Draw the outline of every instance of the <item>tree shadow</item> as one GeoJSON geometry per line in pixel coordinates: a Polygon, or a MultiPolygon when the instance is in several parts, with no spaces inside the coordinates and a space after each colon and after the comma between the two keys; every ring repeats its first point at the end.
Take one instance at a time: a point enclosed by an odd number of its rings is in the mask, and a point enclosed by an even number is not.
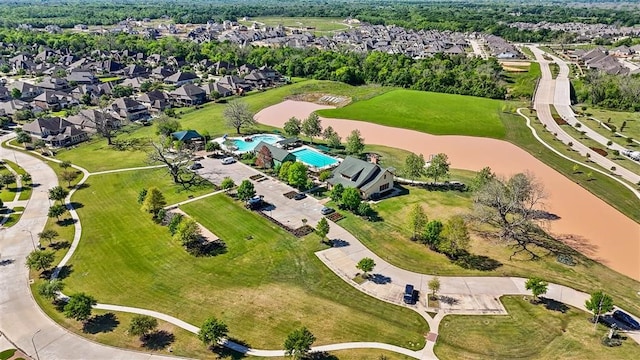
{"type": "Polygon", "coordinates": [[[54,300],[53,303],[54,306],[58,312],[62,312],[64,311],[64,307],[67,303],[67,301],[59,298],[54,300]]]}
{"type": "Polygon", "coordinates": [[[561,217],[555,214],[542,210],[536,210],[533,215],[534,219],[539,220],[557,220],[561,219],[561,217]]]}
{"type": "Polygon", "coordinates": [[[15,260],[13,259],[4,259],[0,261],[0,266],[7,266],[15,262],[15,260]]]}
{"type": "Polygon", "coordinates": [[[85,206],[81,203],[77,202],[70,202],[69,205],[74,209],[79,209],[84,207],[85,206]]]}
{"type": "Polygon", "coordinates": [[[391,281],[392,281],[390,277],[380,274],[376,273],[377,274],[373,274],[369,275],[369,280],[376,284],[381,284],[379,285],[391,283],[391,281]]]}
{"type": "Polygon", "coordinates": [[[589,257],[593,257],[596,253],[598,249],[598,246],[590,242],[582,236],[577,235],[573,234],[563,234],[559,235],[555,235],[555,238],[560,244],[565,246],[556,246],[555,251],[556,253],[561,254],[571,255],[575,258],[581,258],[581,253],[589,257]]]}
{"type": "Polygon", "coordinates": [[[544,305],[546,309],[563,313],[566,313],[569,309],[569,307],[565,304],[556,300],[544,297],[539,297],[539,301],[544,305]]]}
{"type": "Polygon", "coordinates": [[[142,337],[142,347],[151,350],[160,350],[164,349],[170,345],[176,340],[174,334],[164,330],[157,330],[142,337]]]}
{"type": "Polygon", "coordinates": [[[68,218],[67,218],[57,221],[56,222],[57,225],[64,227],[68,226],[73,225],[77,222],[77,220],[70,217],[68,218]]]}
{"type": "Polygon", "coordinates": [[[53,242],[49,244],[49,247],[57,251],[57,250],[69,248],[70,246],[71,245],[69,241],[64,240],[64,241],[53,242]]]}
{"type": "Polygon", "coordinates": [[[89,183],[85,182],[86,183],[78,184],[77,184],[71,187],[72,188],[74,188],[78,190],[85,189],[91,186],[89,183]]]}
{"type": "Polygon", "coordinates": [[[38,187],[42,185],[39,183],[31,183],[30,186],[32,188],[36,188],[38,187]]]}
{"type": "MultiPolygon", "coordinates": [[[[218,345],[214,346],[210,346],[209,349],[212,352],[216,354],[218,358],[228,359],[233,360],[238,360],[246,358],[246,354],[234,350],[227,347],[221,346],[216,346],[218,345]]],[[[235,339],[234,342],[236,342],[235,339]]]]}
{"type": "Polygon", "coordinates": [[[114,313],[110,312],[102,315],[96,315],[92,317],[84,323],[82,331],[85,333],[94,334],[101,333],[105,333],[112,332],[119,325],[119,321],[114,313]]]}
{"type": "Polygon", "coordinates": [[[65,265],[59,270],[57,278],[61,280],[65,279],[73,273],[73,265],[65,265]]]}
{"type": "Polygon", "coordinates": [[[334,355],[324,351],[315,351],[317,352],[312,352],[308,354],[305,358],[309,360],[338,360],[338,357],[334,355]]]}
{"type": "Polygon", "coordinates": [[[455,298],[448,296],[441,296],[443,295],[439,296],[439,302],[444,303],[450,305],[454,305],[459,303],[459,300],[455,298]]]}
{"type": "Polygon", "coordinates": [[[453,263],[463,268],[484,271],[492,271],[504,265],[500,261],[496,260],[484,255],[471,254],[467,252],[463,252],[457,259],[453,261],[453,263]]]}

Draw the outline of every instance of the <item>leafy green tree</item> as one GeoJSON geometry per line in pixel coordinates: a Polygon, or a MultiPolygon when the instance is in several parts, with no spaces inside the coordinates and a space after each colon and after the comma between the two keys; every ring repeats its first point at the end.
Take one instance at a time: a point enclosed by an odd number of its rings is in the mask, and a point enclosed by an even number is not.
{"type": "Polygon", "coordinates": [[[613,310],[614,306],[613,298],[607,294],[602,291],[597,291],[592,293],[590,297],[585,303],[586,308],[593,313],[593,317],[592,322],[597,323],[601,314],[609,312],[613,310]]]}
{"type": "Polygon", "coordinates": [[[302,128],[302,124],[301,120],[300,120],[295,117],[291,117],[287,122],[285,122],[283,129],[286,135],[292,137],[298,136],[300,133],[302,128]]]}
{"type": "Polygon", "coordinates": [[[307,181],[308,177],[307,175],[308,169],[306,165],[301,162],[295,162],[290,165],[288,172],[288,183],[292,186],[299,189],[303,189],[307,185],[307,181]]]}
{"type": "Polygon", "coordinates": [[[4,186],[7,186],[16,182],[16,176],[12,173],[7,173],[0,175],[0,184],[4,186]]]}
{"type": "Polygon", "coordinates": [[[428,245],[431,249],[435,249],[439,246],[441,238],[441,233],[444,227],[442,223],[438,220],[432,220],[427,223],[425,229],[423,237],[423,242],[428,245]]]}
{"type": "Polygon", "coordinates": [[[176,119],[171,118],[166,115],[162,115],[154,119],[154,122],[156,126],[156,135],[163,135],[167,137],[171,135],[171,134],[180,130],[181,126],[180,122],[176,119]]]}
{"type": "Polygon", "coordinates": [[[63,169],[66,169],[71,167],[71,162],[67,160],[66,160],[59,162],[59,166],[63,169]]]}
{"type": "Polygon", "coordinates": [[[490,167],[484,167],[477,173],[472,182],[472,187],[475,191],[476,190],[481,188],[489,182],[495,179],[495,175],[492,171],[490,167]]]}
{"type": "Polygon", "coordinates": [[[67,190],[60,186],[56,186],[50,189],[49,188],[48,195],[49,199],[54,201],[58,201],[62,202],[67,197],[69,193],[67,190]]]}
{"type": "Polygon", "coordinates": [[[48,242],[49,244],[59,235],[57,231],[50,229],[48,229],[38,233],[38,236],[41,241],[43,240],[48,242]]]}
{"type": "Polygon", "coordinates": [[[332,187],[329,193],[329,196],[332,201],[339,204],[342,200],[342,196],[345,189],[343,185],[339,183],[332,187]]]}
{"type": "Polygon", "coordinates": [[[78,174],[76,171],[70,170],[72,171],[63,171],[60,176],[61,176],[62,180],[66,181],[68,182],[68,186],[69,188],[71,187],[71,183],[77,179],[78,178],[78,174]]]}
{"type": "Polygon", "coordinates": [[[438,250],[455,258],[464,250],[468,249],[470,238],[466,224],[461,215],[454,215],[444,225],[441,235],[441,240],[438,246],[438,250]]]}
{"type": "Polygon", "coordinates": [[[412,232],[412,240],[418,240],[421,236],[428,221],[427,216],[421,204],[416,203],[412,208],[409,214],[409,226],[412,232]]]}
{"type": "Polygon", "coordinates": [[[347,154],[352,155],[359,157],[364,149],[364,140],[361,136],[360,130],[354,129],[346,139],[346,146],[345,151],[346,149],[347,154]]]}
{"type": "Polygon", "coordinates": [[[240,134],[240,129],[243,127],[251,126],[255,124],[254,114],[250,110],[248,106],[245,102],[238,101],[234,101],[227,104],[223,112],[223,117],[225,118],[227,126],[235,128],[238,134],[240,134]]]}
{"type": "Polygon", "coordinates": [[[144,93],[145,93],[151,90],[152,84],[152,82],[150,81],[144,81],[140,86],[140,91],[144,93]]]}
{"type": "Polygon", "coordinates": [[[363,258],[357,263],[356,268],[364,272],[364,277],[367,277],[367,273],[372,272],[376,265],[373,259],[369,258],[363,258]]]}
{"type": "Polygon", "coordinates": [[[97,304],[96,300],[91,296],[87,295],[84,293],[78,293],[70,296],[69,300],[63,309],[64,314],[66,317],[74,319],[78,321],[84,321],[90,318],[93,306],[97,304]]]}
{"type": "Polygon", "coordinates": [[[356,188],[352,187],[346,187],[342,193],[341,199],[341,203],[344,207],[353,212],[357,211],[358,207],[361,202],[360,192],[356,188]]]}
{"type": "Polygon", "coordinates": [[[49,300],[53,300],[57,297],[58,293],[62,291],[64,287],[64,285],[62,281],[58,279],[53,279],[40,283],[37,288],[38,293],[44,298],[49,300]]]}
{"type": "Polygon", "coordinates": [[[64,215],[67,211],[67,207],[61,204],[57,204],[51,206],[48,211],[48,217],[52,218],[56,218],[59,222],[60,216],[64,215]]]}
{"type": "Polygon", "coordinates": [[[313,138],[322,135],[322,128],[321,121],[318,115],[314,112],[309,115],[303,122],[302,120],[301,129],[302,133],[303,133],[310,138],[311,142],[313,142],[313,138]]]}
{"type": "Polygon", "coordinates": [[[409,178],[413,180],[422,176],[426,173],[424,156],[422,154],[418,155],[411,153],[406,157],[405,162],[405,173],[409,178]]]}
{"type": "Polygon", "coordinates": [[[364,218],[369,219],[372,215],[373,213],[373,209],[369,203],[365,202],[361,202],[358,206],[357,211],[358,214],[364,218]]]}
{"type": "Polygon", "coordinates": [[[189,248],[196,244],[200,242],[201,238],[201,231],[196,221],[192,219],[187,217],[183,217],[179,223],[173,236],[174,240],[178,241],[183,247],[189,248]]]}
{"type": "Polygon", "coordinates": [[[546,293],[548,289],[548,283],[537,277],[533,277],[528,279],[525,283],[525,288],[531,291],[535,301],[538,301],[539,296],[546,293]]]}
{"type": "Polygon", "coordinates": [[[228,332],[228,327],[223,321],[219,320],[214,317],[210,317],[205,320],[198,333],[198,338],[206,345],[214,345],[218,343],[221,339],[227,336],[228,332]]]}
{"type": "Polygon", "coordinates": [[[156,318],[146,315],[135,315],[132,319],[129,325],[128,332],[131,335],[143,337],[147,336],[150,333],[157,328],[158,322],[156,318]]]}
{"type": "Polygon", "coordinates": [[[325,170],[321,172],[320,173],[318,177],[319,180],[324,182],[330,178],[331,178],[332,174],[331,170],[325,170]]]}
{"type": "Polygon", "coordinates": [[[438,277],[433,277],[428,283],[428,287],[431,291],[431,297],[432,299],[436,299],[436,295],[439,290],[440,290],[440,285],[441,287],[440,281],[438,277]]]}
{"type": "Polygon", "coordinates": [[[22,96],[22,92],[17,88],[13,88],[11,91],[11,97],[14,99],[20,99],[22,96]]]}
{"type": "Polygon", "coordinates": [[[330,230],[330,226],[326,218],[324,217],[319,220],[319,221],[316,226],[315,230],[319,237],[320,235],[321,240],[324,241],[326,237],[330,230]]]}
{"type": "Polygon", "coordinates": [[[146,188],[144,188],[140,190],[137,197],[137,203],[141,205],[142,205],[147,195],[148,191],[146,188]]]}
{"type": "Polygon", "coordinates": [[[287,337],[284,343],[285,355],[288,357],[292,357],[296,360],[304,359],[308,354],[310,350],[312,345],[316,339],[314,335],[305,327],[302,327],[291,332],[287,337]]]}
{"type": "Polygon", "coordinates": [[[26,173],[21,175],[21,180],[23,184],[28,183],[30,183],[32,180],[32,178],[30,174],[26,173]]]}
{"type": "Polygon", "coordinates": [[[156,215],[158,211],[166,206],[166,201],[161,191],[156,187],[150,187],[147,191],[147,193],[141,207],[141,210],[156,215]]]}
{"type": "Polygon", "coordinates": [[[206,143],[205,147],[205,151],[210,152],[216,151],[221,149],[221,147],[219,143],[214,141],[210,141],[206,143]]]}
{"type": "Polygon", "coordinates": [[[341,138],[335,130],[330,126],[328,126],[323,132],[322,137],[327,141],[327,145],[333,148],[339,148],[341,145],[341,138]]]}
{"type": "Polygon", "coordinates": [[[55,254],[50,251],[38,250],[34,250],[27,256],[26,261],[26,266],[30,269],[34,270],[43,271],[49,269],[55,260],[55,254]]]}
{"type": "Polygon", "coordinates": [[[252,182],[248,180],[243,180],[239,186],[238,185],[237,192],[238,198],[242,201],[247,201],[256,195],[256,191],[252,182]]]}
{"type": "Polygon", "coordinates": [[[286,181],[288,181],[289,176],[289,172],[290,166],[294,163],[290,161],[287,161],[281,164],[278,172],[278,176],[281,180],[286,181]]]}
{"type": "Polygon", "coordinates": [[[31,136],[27,133],[23,131],[19,131],[18,133],[17,131],[17,136],[16,140],[18,143],[22,143],[25,148],[26,146],[26,144],[31,142],[32,140],[31,136]]]}
{"type": "Polygon", "coordinates": [[[449,173],[449,167],[448,156],[443,153],[439,153],[432,158],[430,163],[426,170],[426,175],[434,179],[434,182],[437,182],[439,178],[446,178],[449,173]]]}
{"type": "Polygon", "coordinates": [[[170,233],[173,237],[177,232],[178,228],[184,217],[182,214],[173,214],[173,215],[169,221],[168,225],[167,225],[170,233]]]}
{"type": "Polygon", "coordinates": [[[229,190],[236,186],[235,185],[234,180],[229,177],[225,177],[222,181],[220,185],[221,188],[225,190],[229,190]]]}

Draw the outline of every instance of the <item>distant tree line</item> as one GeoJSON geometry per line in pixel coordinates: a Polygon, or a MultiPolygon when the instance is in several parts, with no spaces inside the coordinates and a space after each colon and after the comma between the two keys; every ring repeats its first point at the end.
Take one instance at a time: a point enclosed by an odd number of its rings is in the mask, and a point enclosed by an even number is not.
{"type": "Polygon", "coordinates": [[[625,76],[611,75],[597,71],[590,71],[583,79],[582,86],[576,88],[575,92],[576,100],[582,103],[588,103],[598,106],[611,109],[631,111],[640,111],[640,75],[635,75],[625,76]]]}

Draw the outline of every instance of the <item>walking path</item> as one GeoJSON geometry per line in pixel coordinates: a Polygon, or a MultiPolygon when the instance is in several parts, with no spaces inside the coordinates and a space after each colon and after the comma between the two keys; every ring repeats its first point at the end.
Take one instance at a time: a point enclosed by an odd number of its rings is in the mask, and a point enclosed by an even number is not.
{"type": "MultiPolygon", "coordinates": [[[[578,140],[569,135],[553,118],[550,107],[554,105],[558,113],[563,119],[573,126],[578,122],[570,106],[570,85],[568,77],[569,70],[566,63],[553,55],[547,54],[560,66],[560,72],[557,78],[553,80],[549,65],[550,61],[544,58],[544,52],[532,44],[529,48],[533,53],[540,65],[542,75],[535,96],[534,107],[541,122],[546,125],[547,129],[565,144],[573,143],[571,147],[585,157],[588,153],[591,160],[606,169],[616,168],[613,172],[633,184],[640,182],[640,176],[592,150],[578,140]]],[[[585,126],[583,130],[585,134],[606,147],[607,139],[601,135],[585,126]]],[[[621,146],[615,144],[611,148],[622,150],[621,146]]]]}

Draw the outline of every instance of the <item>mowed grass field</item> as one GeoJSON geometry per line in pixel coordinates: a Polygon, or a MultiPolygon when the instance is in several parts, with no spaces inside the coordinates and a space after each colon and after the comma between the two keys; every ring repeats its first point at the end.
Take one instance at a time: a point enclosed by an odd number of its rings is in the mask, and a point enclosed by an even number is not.
{"type": "Polygon", "coordinates": [[[325,117],[366,121],[383,125],[410,129],[425,132],[436,135],[462,135],[502,139],[505,135],[505,130],[499,115],[504,102],[496,100],[466,96],[398,89],[383,94],[367,100],[354,103],[341,108],[319,110],[318,114],[325,117]]]}
{"type": "Polygon", "coordinates": [[[143,213],[136,201],[138,191],[143,187],[156,186],[163,189],[169,204],[206,191],[202,189],[196,192],[177,192],[161,169],[95,176],[90,179],[88,187],[77,192],[72,200],[85,205],[78,210],[83,226],[82,240],[70,263],[73,272],[65,280],[67,293],[83,291],[94,296],[99,302],[147,308],[166,313],[198,326],[209,316],[216,316],[228,323],[231,337],[247,342],[251,347],[279,349],[287,334],[296,327],[308,326],[318,339],[318,344],[354,341],[379,341],[414,349],[423,347],[428,326],[422,318],[411,310],[381,302],[354,289],[326,268],[313,253],[323,247],[315,234],[298,240],[224,195],[213,196],[181,207],[227,243],[228,253],[214,257],[193,257],[171,238],[167,228],[154,223],[148,214],[143,213]]]}
{"type": "Polygon", "coordinates": [[[340,30],[347,30],[350,28],[343,22],[345,18],[334,18],[326,17],[328,18],[308,17],[255,17],[257,18],[252,18],[246,21],[239,21],[246,25],[251,25],[255,22],[271,26],[282,25],[286,27],[292,27],[297,28],[306,27],[315,28],[311,31],[320,32],[326,32],[340,30]]]}
{"type": "Polygon", "coordinates": [[[565,313],[548,309],[542,304],[534,305],[520,297],[501,297],[502,301],[509,314],[505,316],[471,316],[451,315],[444,318],[440,325],[438,341],[435,346],[435,353],[441,359],[571,359],[579,360],[588,359],[636,359],[640,357],[640,346],[631,339],[625,339],[620,347],[604,347],[600,341],[609,330],[600,324],[595,333],[587,313],[569,307],[565,313]]]}

